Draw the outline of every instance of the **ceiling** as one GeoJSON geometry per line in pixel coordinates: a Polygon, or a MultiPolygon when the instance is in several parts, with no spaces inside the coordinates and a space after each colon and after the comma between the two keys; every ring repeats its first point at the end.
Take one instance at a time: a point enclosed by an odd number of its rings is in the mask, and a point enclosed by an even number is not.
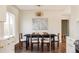
{"type": "Polygon", "coordinates": [[[38,8],[41,8],[47,10],[64,10],[68,8],[70,6],[66,5],[39,5],[41,6],[35,5],[17,5],[15,6],[21,10],[34,10],[38,8]]]}

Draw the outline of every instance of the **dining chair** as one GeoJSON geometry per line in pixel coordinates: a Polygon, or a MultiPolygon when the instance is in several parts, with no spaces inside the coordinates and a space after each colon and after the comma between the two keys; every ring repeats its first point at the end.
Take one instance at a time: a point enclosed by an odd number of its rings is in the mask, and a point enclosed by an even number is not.
{"type": "Polygon", "coordinates": [[[51,46],[53,48],[54,47],[55,50],[55,47],[58,47],[59,48],[59,42],[61,41],[59,40],[59,33],[55,36],[55,38],[54,38],[55,40],[53,40],[53,39],[51,40],[51,46]],[[53,46],[54,45],[54,46],[53,46]]]}
{"type": "Polygon", "coordinates": [[[45,38],[47,37],[44,36],[50,36],[47,34],[43,34],[42,37],[41,41],[41,45],[42,53],[45,46],[46,48],[45,43],[47,45],[47,49],[49,52],[50,46],[50,37],[45,38]]]}
{"type": "Polygon", "coordinates": [[[23,48],[23,40],[22,42],[23,38],[23,34],[21,32],[19,35],[19,48],[23,48]]]}
{"type": "Polygon", "coordinates": [[[22,49],[23,47],[23,43],[22,38],[23,40],[23,34],[21,32],[19,35],[19,41],[15,46],[15,50],[18,49],[22,49]]]}
{"type": "Polygon", "coordinates": [[[30,34],[30,38],[31,40],[30,41],[31,51],[33,51],[34,44],[38,45],[37,46],[37,50],[39,50],[39,34],[30,34]],[[35,35],[38,37],[33,37],[35,35]]]}

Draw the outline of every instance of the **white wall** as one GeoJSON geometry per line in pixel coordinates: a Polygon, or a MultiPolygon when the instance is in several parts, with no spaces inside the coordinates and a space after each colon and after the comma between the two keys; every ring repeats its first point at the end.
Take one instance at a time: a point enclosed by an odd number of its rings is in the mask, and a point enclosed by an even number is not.
{"type": "MultiPolygon", "coordinates": [[[[53,34],[61,33],[61,19],[69,19],[69,14],[68,16],[69,12],[68,10],[68,12],[65,10],[62,11],[58,10],[60,11],[54,10],[55,11],[51,10],[45,10],[43,11],[44,15],[40,17],[40,18],[44,17],[42,18],[48,18],[48,30],[42,30],[48,32],[49,33],[55,33],[53,34]]],[[[32,29],[32,18],[38,18],[35,14],[35,11],[33,10],[29,10],[27,11],[20,11],[20,32],[24,34],[31,33],[35,31],[33,30],[32,29]]],[[[43,31],[41,30],[37,32],[41,32],[43,31]]]]}
{"type": "Polygon", "coordinates": [[[3,28],[4,25],[4,22],[0,21],[0,40],[3,38],[4,34],[3,30],[4,26],[3,28]]]}
{"type": "Polygon", "coordinates": [[[5,28],[3,27],[4,25],[5,18],[6,8],[7,10],[6,5],[0,5],[0,39],[4,36],[3,32],[5,31],[3,29],[5,28]]]}
{"type": "Polygon", "coordinates": [[[79,37],[79,32],[78,28],[79,26],[77,24],[79,20],[79,6],[71,6],[71,12],[70,25],[70,35],[74,40],[79,39],[79,38],[78,35],[79,37]],[[78,26],[78,27],[77,28],[77,26],[78,26]]]}
{"type": "Polygon", "coordinates": [[[0,5],[0,21],[5,21],[5,18],[6,8],[7,10],[6,5],[0,5]]]}

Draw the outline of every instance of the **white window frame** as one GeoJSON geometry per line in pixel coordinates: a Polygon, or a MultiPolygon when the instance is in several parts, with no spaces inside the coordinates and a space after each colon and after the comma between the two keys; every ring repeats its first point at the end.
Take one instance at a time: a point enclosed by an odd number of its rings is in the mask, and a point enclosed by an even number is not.
{"type": "MultiPolygon", "coordinates": [[[[8,34],[10,35],[4,35],[4,38],[8,38],[16,36],[15,35],[15,14],[14,14],[10,12],[6,12],[6,19],[7,17],[7,13],[8,15],[9,19],[8,17],[9,21],[9,33],[8,34]],[[14,19],[13,22],[14,23],[13,26],[13,32],[11,36],[10,32],[11,34],[10,23],[10,19],[11,15],[14,19]]],[[[4,26],[5,28],[5,25],[4,26]]],[[[5,30],[5,29],[4,28],[4,30],[5,30]]]]}

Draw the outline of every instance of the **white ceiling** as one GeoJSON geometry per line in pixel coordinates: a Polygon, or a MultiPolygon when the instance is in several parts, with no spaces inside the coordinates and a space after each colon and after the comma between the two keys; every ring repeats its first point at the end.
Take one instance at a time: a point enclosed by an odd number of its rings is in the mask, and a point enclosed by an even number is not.
{"type": "Polygon", "coordinates": [[[38,8],[41,8],[47,10],[64,10],[68,8],[70,6],[66,5],[41,5],[40,7],[36,5],[17,5],[15,6],[21,10],[34,10],[38,8]]]}

